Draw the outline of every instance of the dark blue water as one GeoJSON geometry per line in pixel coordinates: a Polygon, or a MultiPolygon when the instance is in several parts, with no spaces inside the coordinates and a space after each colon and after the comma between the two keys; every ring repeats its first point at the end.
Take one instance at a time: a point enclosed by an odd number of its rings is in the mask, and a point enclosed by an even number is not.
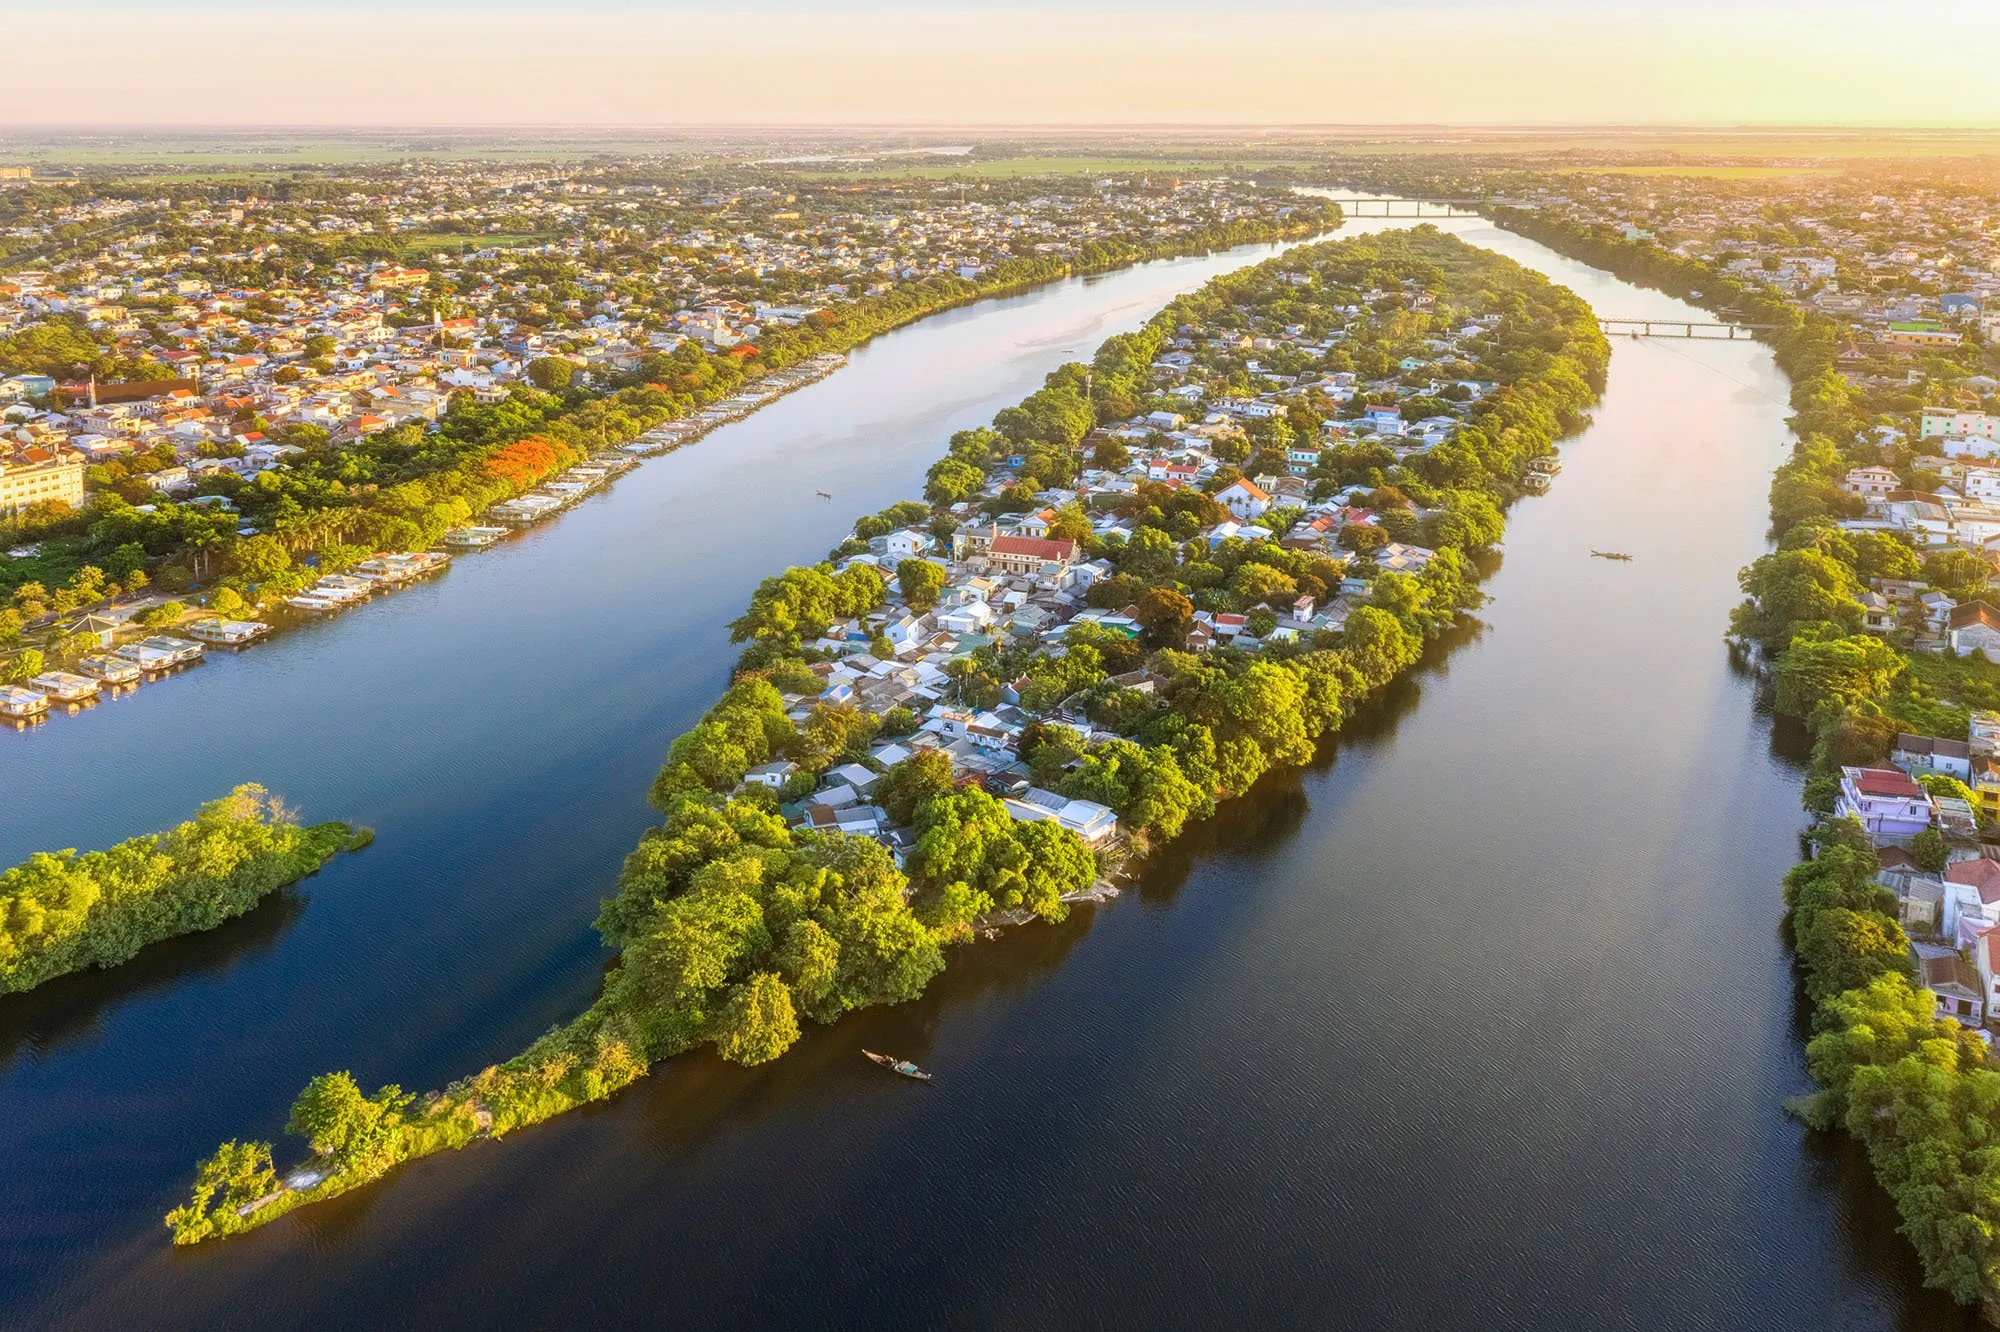
{"type": "MultiPolygon", "coordinates": [[[[378,843],[226,929],[0,1006],[0,1323],[27,1326],[733,1326],[1943,1327],[1959,1317],[1919,1285],[1890,1213],[1850,1151],[1783,1118],[1778,1102],[1805,1084],[1775,882],[1796,854],[1798,768],[1719,642],[1738,566],[1763,548],[1765,480],[1784,450],[1784,381],[1753,346],[1619,342],[1599,424],[1572,444],[1554,492],[1517,508],[1488,611],[1306,773],[1277,779],[1163,855],[1123,900],[961,951],[923,1001],[815,1030],[779,1064],[744,1071],[701,1056],[672,1062],[609,1104],[441,1159],[233,1242],[171,1253],[156,1222],[219,1138],[276,1135],[297,1086],[327,1067],[423,1088],[502,1057],[588,1001],[604,957],[587,925],[645,815],[640,795],[668,740],[720,690],[729,656],[720,627],[763,574],[832,545],[854,514],[911,493],[944,440],[1244,253],[1076,283],[934,319],[860,351],[847,371],[642,472],[558,522],[422,588],[24,736],[0,735],[0,858],[162,826],[236,780],[262,779],[317,816],[374,824],[378,843]],[[929,1088],[880,1076],[859,1045],[915,1056],[938,1074],[929,1088]],[[1590,560],[1591,546],[1632,551],[1630,565],[1590,560]]],[[[1448,226],[1551,272],[1613,315],[1670,315],[1681,306],[1462,221],[1448,226]]]]}

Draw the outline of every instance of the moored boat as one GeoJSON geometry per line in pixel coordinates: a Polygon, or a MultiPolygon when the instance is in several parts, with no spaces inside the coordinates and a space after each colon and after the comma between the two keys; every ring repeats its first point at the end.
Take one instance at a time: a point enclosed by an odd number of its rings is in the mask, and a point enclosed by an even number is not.
{"type": "Polygon", "coordinates": [[[85,675],[115,686],[138,684],[144,672],[139,665],[124,658],[107,654],[99,654],[83,658],[77,665],[80,672],[85,675]]]}
{"type": "Polygon", "coordinates": [[[38,691],[14,685],[0,686],[0,716],[18,720],[30,719],[46,713],[50,705],[50,697],[38,691]]]}
{"type": "Polygon", "coordinates": [[[88,676],[58,670],[37,675],[27,682],[29,687],[57,702],[72,704],[87,702],[98,694],[102,686],[101,682],[88,676]]]}
{"type": "Polygon", "coordinates": [[[932,1080],[932,1075],[910,1061],[898,1059],[892,1056],[863,1049],[863,1054],[872,1061],[898,1074],[911,1079],[926,1082],[932,1080]]]}

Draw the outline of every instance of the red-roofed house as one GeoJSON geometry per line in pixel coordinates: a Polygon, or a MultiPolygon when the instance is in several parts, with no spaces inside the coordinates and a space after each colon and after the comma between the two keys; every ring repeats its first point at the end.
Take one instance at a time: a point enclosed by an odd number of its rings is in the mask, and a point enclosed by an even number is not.
{"type": "Polygon", "coordinates": [[[1059,577],[1074,560],[1076,544],[1073,540],[1000,535],[994,537],[985,554],[991,567],[1005,573],[1026,576],[1059,577]]]}
{"type": "Polygon", "coordinates": [[[1835,815],[1857,817],[1872,837],[1891,839],[1909,838],[1931,826],[1932,814],[1928,798],[1922,787],[1901,771],[1891,768],[1843,767],[1835,815]]]}

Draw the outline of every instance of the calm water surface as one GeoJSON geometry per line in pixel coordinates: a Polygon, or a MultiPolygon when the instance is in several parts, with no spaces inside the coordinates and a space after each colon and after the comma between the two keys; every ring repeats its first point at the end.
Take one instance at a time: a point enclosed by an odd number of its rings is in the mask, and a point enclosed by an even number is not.
{"type": "MultiPolygon", "coordinates": [[[[944,441],[1206,277],[1270,252],[1254,248],[1073,283],[935,318],[859,351],[847,370],[634,475],[565,518],[415,590],[28,735],[0,735],[0,864],[38,847],[97,844],[169,823],[237,780],[265,781],[308,813],[375,825],[379,842],[232,926],[0,1005],[0,1325],[31,1327],[342,1326],[1028,1327],[1947,1328],[1961,1317],[1927,1292],[1858,1156],[1785,1120],[1778,1102],[1803,1086],[1799,1010],[1778,929],[1776,880],[1796,854],[1798,765],[1719,642],[1738,567],[1763,547],[1766,478],[1784,450],[1784,380],[1757,346],[1619,341],[1598,424],[1571,443],[1555,490],[1516,508],[1488,609],[1306,772],[1274,781],[1160,857],[1126,898],[959,953],[923,1001],[814,1030],[786,1060],[754,1071],[683,1058],[606,1105],[417,1167],[235,1242],[172,1253],[156,1223],[219,1138],[277,1135],[297,1087],[327,1067],[425,1088],[505,1056],[588,1001],[605,957],[587,925],[646,816],[640,797],[667,741],[719,692],[730,656],[721,628],[765,572],[824,552],[855,514],[911,493],[944,441]],[[861,1044],[919,1058],[938,1081],[914,1088],[860,1061],[861,1044]],[[1591,560],[1591,547],[1631,551],[1630,565],[1591,560]]],[[[1470,220],[1442,225],[1548,272],[1612,315],[1677,316],[1687,309],[1470,220]]]]}

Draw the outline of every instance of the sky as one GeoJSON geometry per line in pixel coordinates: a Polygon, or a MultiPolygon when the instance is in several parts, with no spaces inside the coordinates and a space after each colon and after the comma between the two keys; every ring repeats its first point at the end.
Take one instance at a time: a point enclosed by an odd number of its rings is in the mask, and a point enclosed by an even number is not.
{"type": "Polygon", "coordinates": [[[1275,0],[1058,3],[1054,0],[580,0],[147,0],[0,0],[0,27],[14,51],[43,57],[7,62],[0,125],[674,125],[1015,124],[1851,125],[2000,126],[2000,82],[1990,77],[1991,52],[2000,48],[2000,0],[1596,0],[1275,0]]]}

